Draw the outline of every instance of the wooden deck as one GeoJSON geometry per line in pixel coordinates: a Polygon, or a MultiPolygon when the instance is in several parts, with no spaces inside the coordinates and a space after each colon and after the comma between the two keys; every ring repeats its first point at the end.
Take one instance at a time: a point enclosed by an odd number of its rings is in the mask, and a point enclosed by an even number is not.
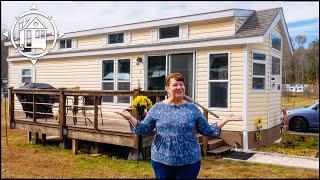
{"type": "MultiPolygon", "coordinates": [[[[137,159],[137,149],[151,146],[155,132],[145,136],[139,136],[133,133],[130,127],[130,123],[121,116],[112,112],[102,112],[102,118],[99,109],[99,103],[101,103],[101,97],[106,96],[132,96],[133,98],[139,95],[152,96],[156,96],[156,101],[160,101],[160,97],[166,95],[166,91],[140,91],[140,89],[132,91],[85,90],[55,89],[17,89],[9,88],[8,92],[10,128],[15,128],[28,131],[28,140],[30,141],[31,133],[35,134],[34,138],[38,138],[40,132],[42,135],[42,139],[46,140],[46,135],[58,136],[63,148],[67,139],[72,139],[72,150],[76,155],[78,148],[78,140],[82,140],[91,141],[97,143],[104,143],[130,147],[132,148],[131,155],[132,159],[137,159]],[[30,102],[24,101],[21,104],[29,104],[29,112],[31,117],[26,117],[26,112],[21,109],[15,108],[15,98],[16,94],[23,94],[28,96],[30,102]],[[86,97],[93,98],[93,104],[89,105],[91,109],[84,114],[82,110],[88,105],[78,105],[78,100],[75,100],[72,105],[68,104],[68,97],[73,97],[73,99],[78,99],[78,97],[86,97]],[[47,95],[59,97],[58,101],[54,102],[43,102],[39,103],[36,98],[40,95],[47,95]],[[58,109],[50,113],[37,112],[39,105],[51,106],[58,109]],[[46,118],[38,118],[36,114],[47,114],[52,116],[46,118]]],[[[202,152],[207,152],[207,137],[202,137],[202,152]]],[[[208,113],[215,115],[206,108],[202,107],[204,115],[208,118],[208,113]]],[[[132,109],[132,113],[136,118],[138,113],[132,109]]]]}

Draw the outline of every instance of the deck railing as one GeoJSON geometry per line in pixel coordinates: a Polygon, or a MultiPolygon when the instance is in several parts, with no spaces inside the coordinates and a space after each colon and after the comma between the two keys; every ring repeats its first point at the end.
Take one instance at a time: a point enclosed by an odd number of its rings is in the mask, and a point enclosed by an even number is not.
{"type": "MultiPolygon", "coordinates": [[[[156,102],[160,101],[160,97],[166,96],[167,95],[166,91],[153,91],[155,90],[141,91],[140,89],[136,89],[132,91],[128,91],[120,90],[116,91],[104,90],[91,90],[69,89],[64,88],[56,89],[24,89],[20,88],[16,89],[12,88],[8,88],[9,112],[10,128],[15,128],[15,122],[14,111],[20,111],[15,109],[15,100],[14,96],[17,94],[32,95],[32,101],[28,102],[19,102],[22,104],[32,104],[32,111],[26,113],[32,114],[33,119],[33,123],[37,123],[37,114],[55,115],[53,113],[39,112],[36,111],[38,105],[42,105],[55,107],[58,107],[58,113],[57,117],[58,123],[60,130],[60,139],[62,140],[66,138],[66,131],[67,126],[66,121],[66,114],[68,110],[76,111],[80,108],[85,108],[89,107],[93,108],[93,124],[94,130],[99,130],[98,123],[98,107],[101,102],[101,98],[105,96],[119,96],[132,97],[134,98],[139,95],[142,95],[150,97],[155,96],[156,98],[156,102]],[[40,95],[48,95],[51,97],[55,96],[58,101],[53,102],[49,100],[49,102],[36,102],[35,98],[40,95]],[[78,97],[89,97],[93,97],[93,105],[88,106],[84,104],[78,104],[78,97]],[[67,105],[68,97],[73,97],[74,100],[72,105],[67,105]],[[59,104],[56,106],[55,103],[59,104]]],[[[208,121],[208,113],[218,118],[218,116],[202,105],[196,102],[189,97],[185,95],[184,99],[190,102],[193,102],[201,108],[202,108],[204,115],[208,121]]],[[[207,137],[203,136],[202,141],[203,144],[202,149],[203,155],[206,156],[207,149],[208,141],[207,137]]],[[[140,136],[136,136],[136,147],[138,147],[139,137],[140,136]]],[[[133,116],[138,117],[136,112],[133,108],[132,112],[133,116]]]]}

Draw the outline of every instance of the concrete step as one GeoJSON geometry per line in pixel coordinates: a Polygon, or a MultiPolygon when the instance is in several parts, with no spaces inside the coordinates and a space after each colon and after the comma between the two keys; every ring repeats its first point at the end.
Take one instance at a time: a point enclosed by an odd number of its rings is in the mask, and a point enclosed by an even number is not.
{"type": "Polygon", "coordinates": [[[206,151],[209,153],[217,155],[220,154],[228,152],[231,150],[231,147],[226,145],[224,146],[223,146],[216,148],[217,149],[206,151]]]}
{"type": "Polygon", "coordinates": [[[217,138],[213,139],[208,140],[208,150],[213,150],[222,146],[225,146],[226,144],[223,139],[217,138]]]}

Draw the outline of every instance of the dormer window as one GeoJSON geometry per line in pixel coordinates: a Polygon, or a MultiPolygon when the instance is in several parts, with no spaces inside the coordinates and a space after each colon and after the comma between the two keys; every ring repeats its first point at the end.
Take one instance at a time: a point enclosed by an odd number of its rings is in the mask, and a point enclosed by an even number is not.
{"type": "Polygon", "coordinates": [[[108,44],[111,44],[124,43],[124,33],[118,33],[116,34],[109,34],[108,37],[108,44]]]}
{"type": "Polygon", "coordinates": [[[159,39],[174,38],[179,37],[179,26],[175,26],[171,27],[159,28],[159,39]]]}
{"type": "Polygon", "coordinates": [[[60,44],[58,45],[60,45],[60,49],[71,48],[72,48],[72,39],[66,39],[64,40],[60,40],[60,44]]]}

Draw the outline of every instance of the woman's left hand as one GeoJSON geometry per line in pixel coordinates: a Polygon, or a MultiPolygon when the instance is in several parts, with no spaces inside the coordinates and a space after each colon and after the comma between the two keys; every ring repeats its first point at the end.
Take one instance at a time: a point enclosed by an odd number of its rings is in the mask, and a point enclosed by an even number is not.
{"type": "Polygon", "coordinates": [[[222,121],[219,122],[218,125],[219,128],[223,127],[227,122],[232,121],[242,121],[242,117],[237,117],[232,114],[229,115],[222,118],[222,121]]]}
{"type": "Polygon", "coordinates": [[[234,114],[229,114],[229,115],[224,117],[223,120],[230,121],[242,121],[243,120],[242,117],[238,117],[233,115],[234,114]]]}

